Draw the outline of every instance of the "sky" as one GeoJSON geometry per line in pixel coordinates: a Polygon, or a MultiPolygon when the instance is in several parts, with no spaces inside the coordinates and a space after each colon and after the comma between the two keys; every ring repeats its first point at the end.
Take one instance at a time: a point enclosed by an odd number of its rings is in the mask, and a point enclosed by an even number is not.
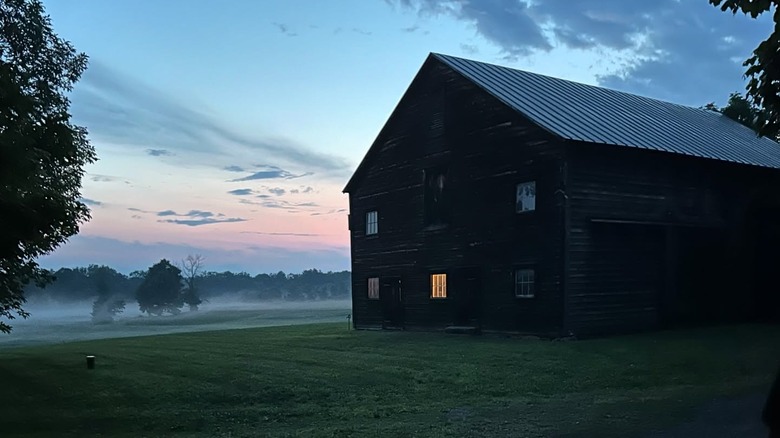
{"type": "Polygon", "coordinates": [[[724,104],[730,93],[744,91],[742,62],[771,31],[771,17],[752,18],[719,11],[705,0],[444,0],[336,0],[327,2],[303,0],[165,0],[43,0],[56,32],[90,57],[90,66],[71,94],[73,122],[86,127],[100,160],[87,167],[82,189],[83,201],[91,207],[92,217],[70,241],[39,261],[46,269],[104,264],[126,273],[147,268],[162,258],[178,261],[190,254],[203,254],[209,271],[294,272],[315,268],[327,271],[349,269],[348,197],[340,192],[430,52],[442,53],[616,89],[687,105],[724,104]]]}

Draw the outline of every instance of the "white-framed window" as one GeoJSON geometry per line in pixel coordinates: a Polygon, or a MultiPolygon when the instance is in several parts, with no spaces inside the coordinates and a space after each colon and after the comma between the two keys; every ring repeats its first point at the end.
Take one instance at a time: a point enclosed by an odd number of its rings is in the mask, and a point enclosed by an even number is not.
{"type": "Polygon", "coordinates": [[[366,235],[373,235],[378,233],[378,211],[369,211],[366,215],[366,235]]]}
{"type": "Polygon", "coordinates": [[[432,274],[430,278],[431,278],[431,298],[438,299],[443,298],[447,298],[447,275],[443,273],[437,274],[432,274]]]}
{"type": "Polygon", "coordinates": [[[535,209],[536,186],[534,181],[519,183],[516,188],[516,212],[519,213],[534,211],[535,209]]]}
{"type": "Polygon", "coordinates": [[[515,296],[518,298],[533,298],[535,295],[535,271],[532,269],[519,269],[515,271],[515,296]]]}
{"type": "Polygon", "coordinates": [[[367,282],[368,298],[370,299],[379,300],[379,277],[370,277],[367,282]]]}

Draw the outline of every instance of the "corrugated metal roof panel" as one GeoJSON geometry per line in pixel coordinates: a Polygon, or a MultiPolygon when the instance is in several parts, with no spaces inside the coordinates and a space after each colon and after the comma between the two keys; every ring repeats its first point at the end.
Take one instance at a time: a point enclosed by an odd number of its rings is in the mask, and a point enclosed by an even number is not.
{"type": "Polygon", "coordinates": [[[432,54],[437,58],[509,106],[544,128],[566,139],[633,147],[772,168],[780,168],[780,145],[765,137],[758,137],[754,131],[716,112],[676,104],[604,88],[574,82],[485,63],[439,54],[432,54]]]}

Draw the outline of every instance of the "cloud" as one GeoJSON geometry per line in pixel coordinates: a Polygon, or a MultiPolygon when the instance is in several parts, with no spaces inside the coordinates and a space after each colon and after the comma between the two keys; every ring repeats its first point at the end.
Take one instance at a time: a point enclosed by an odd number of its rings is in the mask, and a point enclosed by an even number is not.
{"type": "Polygon", "coordinates": [[[460,45],[460,49],[464,52],[470,55],[474,55],[480,52],[476,45],[461,43],[460,45]]]}
{"type": "Polygon", "coordinates": [[[242,172],[246,171],[241,167],[236,165],[231,165],[223,168],[224,170],[232,172],[242,172]]]}
{"type": "Polygon", "coordinates": [[[174,155],[174,154],[167,150],[163,149],[148,149],[147,148],[146,153],[151,156],[170,156],[174,155]]]}
{"type": "MultiPolygon", "coordinates": [[[[597,60],[593,67],[601,72],[597,79],[600,85],[690,105],[697,106],[714,100],[725,101],[731,92],[744,88],[742,60],[748,57],[756,46],[771,33],[772,24],[770,15],[755,20],[744,16],[725,13],[703,1],[657,0],[653,1],[597,0],[549,0],[539,1],[505,0],[395,0],[392,4],[413,11],[421,17],[446,15],[473,25],[478,34],[501,49],[509,60],[559,49],[589,51],[597,60]]],[[[461,44],[461,49],[468,53],[468,44],[461,44]]]]}
{"type": "Polygon", "coordinates": [[[223,223],[243,222],[248,220],[243,218],[231,218],[219,219],[207,217],[202,219],[174,219],[158,220],[158,222],[189,226],[191,227],[214,224],[223,223]]]}
{"type": "Polygon", "coordinates": [[[296,33],[291,31],[288,25],[281,23],[273,22],[275,23],[272,23],[280,32],[281,33],[287,36],[292,37],[298,36],[298,34],[296,33]]]}
{"type": "Polygon", "coordinates": [[[294,179],[312,175],[312,173],[308,172],[297,175],[276,166],[269,166],[261,165],[262,170],[259,170],[249,175],[228,181],[231,182],[241,182],[254,180],[273,179],[294,179]]]}
{"type": "Polygon", "coordinates": [[[151,214],[157,214],[157,212],[146,210],[141,209],[133,207],[129,207],[126,209],[130,211],[137,212],[151,214]]]}
{"type": "Polygon", "coordinates": [[[334,214],[343,213],[347,211],[347,209],[332,209],[326,212],[315,212],[310,214],[311,216],[328,215],[334,214]]]}
{"type": "Polygon", "coordinates": [[[96,174],[90,175],[90,179],[95,182],[114,182],[121,181],[121,178],[113,176],[96,174]]]}
{"type": "Polygon", "coordinates": [[[89,206],[102,206],[103,204],[103,202],[98,201],[87,198],[83,198],[83,197],[79,200],[83,203],[89,206]]]}
{"type": "Polygon", "coordinates": [[[191,210],[186,213],[178,213],[172,210],[165,210],[155,213],[159,217],[170,217],[175,216],[178,218],[172,219],[162,219],[157,222],[191,226],[196,226],[220,223],[242,222],[248,219],[234,217],[230,218],[226,217],[223,213],[215,213],[210,211],[198,210],[191,210]]]}
{"type": "Polygon", "coordinates": [[[204,112],[199,111],[190,103],[181,101],[156,88],[151,87],[106,66],[92,58],[89,68],[72,93],[72,111],[76,122],[89,127],[93,139],[112,142],[119,145],[142,145],[151,149],[165,150],[190,160],[198,160],[205,165],[213,165],[227,159],[237,160],[250,154],[254,155],[261,154],[291,166],[308,168],[339,176],[349,173],[350,164],[346,159],[314,151],[283,138],[268,138],[245,135],[230,127],[224,122],[204,112]]]}
{"type": "Polygon", "coordinates": [[[447,15],[471,23],[479,34],[500,47],[507,53],[514,56],[524,56],[538,50],[548,51],[553,47],[544,34],[542,29],[529,12],[529,7],[527,2],[516,0],[397,0],[399,5],[414,10],[422,16],[431,15],[447,15]]]}
{"type": "Polygon", "coordinates": [[[369,36],[372,35],[372,32],[368,31],[358,28],[351,28],[352,32],[360,34],[365,36],[369,36]]]}
{"type": "MultiPolygon", "coordinates": [[[[208,211],[194,210],[190,210],[189,212],[181,216],[195,217],[206,218],[211,217],[215,215],[214,213],[208,211]]],[[[224,216],[223,214],[219,214],[219,216],[224,216]]]]}
{"type": "Polygon", "coordinates": [[[273,187],[275,188],[269,188],[268,191],[269,192],[277,196],[280,196],[285,194],[286,192],[286,190],[282,188],[278,187],[273,187]]]}
{"type": "Polygon", "coordinates": [[[403,32],[412,33],[416,32],[420,27],[417,25],[412,25],[414,26],[407,27],[402,29],[403,32]]]}
{"type": "Polygon", "coordinates": [[[244,189],[237,189],[229,191],[227,193],[232,195],[241,196],[251,195],[253,193],[252,189],[246,188],[242,188],[244,189]]]}
{"type": "MultiPolygon", "coordinates": [[[[240,199],[238,203],[249,205],[256,205],[266,207],[266,208],[281,209],[298,212],[302,208],[310,208],[320,206],[314,202],[304,202],[300,203],[290,202],[283,199],[276,198],[270,199],[264,196],[261,201],[257,201],[246,199],[240,199]]],[[[258,199],[262,196],[258,195],[258,199]]]]}

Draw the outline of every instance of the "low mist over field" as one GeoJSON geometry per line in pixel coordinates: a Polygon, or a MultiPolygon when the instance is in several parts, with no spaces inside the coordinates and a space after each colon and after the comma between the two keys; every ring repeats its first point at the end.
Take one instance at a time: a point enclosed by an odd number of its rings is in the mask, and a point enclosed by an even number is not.
{"type": "Polygon", "coordinates": [[[223,295],[206,300],[197,312],[184,311],[177,315],[149,316],[140,312],[136,302],[128,303],[125,310],[111,324],[93,324],[91,314],[93,304],[91,300],[65,303],[42,299],[32,301],[24,307],[31,313],[30,318],[12,320],[13,330],[10,334],[0,336],[1,347],[66,342],[80,340],[151,335],[182,332],[229,329],[343,321],[346,330],[351,304],[348,299],[339,299],[308,301],[252,301],[243,299],[238,295],[223,295]]]}

